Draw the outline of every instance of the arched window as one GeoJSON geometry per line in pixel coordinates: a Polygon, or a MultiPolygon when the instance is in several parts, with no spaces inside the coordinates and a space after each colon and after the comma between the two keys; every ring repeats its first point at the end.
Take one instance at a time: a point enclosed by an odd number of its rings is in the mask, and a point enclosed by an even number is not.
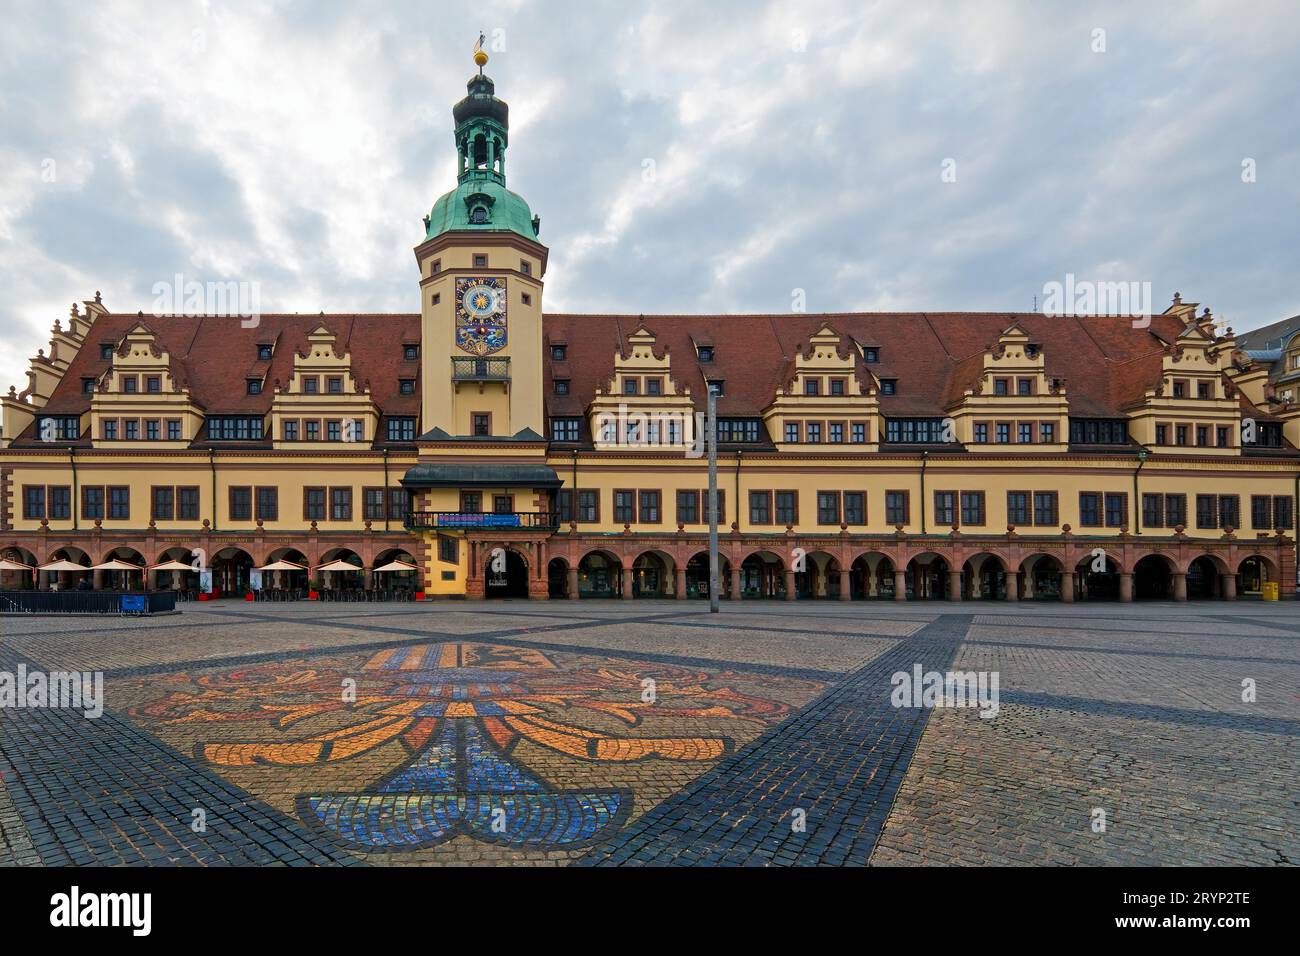
{"type": "Polygon", "coordinates": [[[471,224],[487,224],[490,220],[488,210],[484,205],[476,205],[471,210],[469,220],[471,224]]]}

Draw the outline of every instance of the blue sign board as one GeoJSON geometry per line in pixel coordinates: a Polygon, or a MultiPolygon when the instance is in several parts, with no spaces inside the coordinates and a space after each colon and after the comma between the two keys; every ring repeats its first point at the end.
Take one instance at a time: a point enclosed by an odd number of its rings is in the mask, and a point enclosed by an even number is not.
{"type": "Polygon", "coordinates": [[[443,513],[438,516],[437,523],[439,527],[465,528],[478,527],[489,527],[493,528],[510,527],[518,527],[522,524],[520,514],[466,513],[459,513],[453,514],[443,513]]]}
{"type": "Polygon", "coordinates": [[[147,597],[144,595],[134,595],[126,594],[121,597],[121,609],[122,613],[146,613],[148,609],[147,602],[147,597]]]}

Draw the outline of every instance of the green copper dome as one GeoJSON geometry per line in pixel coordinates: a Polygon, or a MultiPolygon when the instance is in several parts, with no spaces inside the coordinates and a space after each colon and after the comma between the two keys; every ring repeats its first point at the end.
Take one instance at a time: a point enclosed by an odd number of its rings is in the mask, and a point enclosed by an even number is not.
{"type": "Polygon", "coordinates": [[[505,188],[505,154],[508,143],[508,105],[496,97],[492,80],[481,73],[467,82],[468,95],[453,108],[454,138],[458,155],[458,187],[438,199],[425,219],[426,241],[452,231],[511,232],[537,242],[541,221],[532,214],[523,198],[505,188]]]}
{"type": "Polygon", "coordinates": [[[451,231],[512,232],[537,242],[540,220],[535,220],[526,201],[493,178],[466,179],[455,189],[441,196],[435,203],[426,220],[426,240],[451,231]]]}

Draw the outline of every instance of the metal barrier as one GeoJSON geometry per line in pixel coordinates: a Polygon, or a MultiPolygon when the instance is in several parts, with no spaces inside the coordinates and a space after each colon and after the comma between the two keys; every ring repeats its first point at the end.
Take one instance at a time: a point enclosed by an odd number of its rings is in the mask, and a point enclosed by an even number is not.
{"type": "Polygon", "coordinates": [[[175,611],[178,591],[155,591],[149,592],[71,591],[0,591],[0,614],[94,614],[145,615],[175,611]]]}

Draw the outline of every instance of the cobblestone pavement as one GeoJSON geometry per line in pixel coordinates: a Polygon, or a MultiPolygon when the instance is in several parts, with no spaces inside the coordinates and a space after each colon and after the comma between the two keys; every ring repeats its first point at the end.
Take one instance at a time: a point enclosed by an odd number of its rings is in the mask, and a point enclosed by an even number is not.
{"type": "Polygon", "coordinates": [[[506,602],[465,605],[197,605],[155,620],[0,618],[0,669],[103,671],[107,712],[92,721],[73,708],[0,709],[0,864],[564,865],[1067,864],[1300,863],[1300,613],[1290,604],[1040,604],[746,603],[711,616],[696,602],[506,602]],[[921,671],[991,672],[999,678],[999,711],[989,720],[972,708],[895,707],[890,700],[897,676],[921,671]],[[1243,682],[1254,683],[1256,698],[1243,702],[1243,682]]]}

